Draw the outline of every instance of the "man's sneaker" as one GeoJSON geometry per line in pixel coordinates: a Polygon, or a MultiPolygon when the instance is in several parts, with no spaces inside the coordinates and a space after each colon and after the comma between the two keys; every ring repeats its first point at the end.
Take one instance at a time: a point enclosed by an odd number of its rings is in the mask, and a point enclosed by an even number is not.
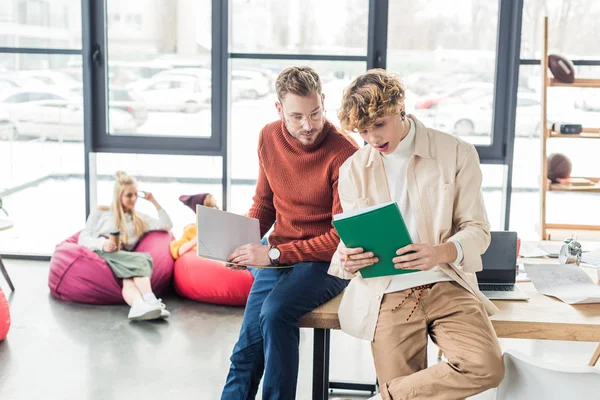
{"type": "Polygon", "coordinates": [[[160,318],[162,314],[162,309],[158,302],[154,303],[150,303],[143,301],[136,301],[131,307],[129,314],[129,319],[136,320],[150,320],[160,318]]]}
{"type": "Polygon", "coordinates": [[[167,309],[166,311],[166,306],[162,301],[162,299],[158,298],[160,299],[148,301],[151,304],[157,304],[159,305],[161,309],[161,313],[160,318],[161,318],[165,319],[170,317],[171,314],[170,313],[167,309]]]}

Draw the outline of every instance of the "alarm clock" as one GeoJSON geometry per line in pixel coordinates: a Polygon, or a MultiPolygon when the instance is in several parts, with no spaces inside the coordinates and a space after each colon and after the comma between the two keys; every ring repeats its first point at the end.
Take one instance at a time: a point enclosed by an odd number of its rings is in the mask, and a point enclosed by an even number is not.
{"type": "Polygon", "coordinates": [[[581,244],[577,240],[577,239],[572,237],[565,240],[560,250],[558,259],[561,264],[568,264],[575,263],[578,267],[581,263],[582,249],[581,244]]]}

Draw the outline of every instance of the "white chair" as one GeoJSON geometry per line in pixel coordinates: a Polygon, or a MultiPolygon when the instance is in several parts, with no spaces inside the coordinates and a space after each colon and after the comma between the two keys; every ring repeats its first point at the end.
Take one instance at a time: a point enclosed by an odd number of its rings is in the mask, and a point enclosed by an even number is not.
{"type": "Polygon", "coordinates": [[[590,399],[598,399],[600,395],[600,370],[587,366],[577,367],[552,364],[522,354],[516,351],[508,351],[504,353],[505,376],[497,391],[496,400],[518,400],[541,399],[548,400],[579,399],[583,400],[590,399]]]}

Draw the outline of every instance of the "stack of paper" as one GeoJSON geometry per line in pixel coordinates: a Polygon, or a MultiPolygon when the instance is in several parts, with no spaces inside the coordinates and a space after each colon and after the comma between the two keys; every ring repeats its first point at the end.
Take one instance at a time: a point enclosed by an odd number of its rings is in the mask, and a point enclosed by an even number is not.
{"type": "Polygon", "coordinates": [[[525,269],[528,275],[538,292],[546,295],[555,297],[568,304],[600,303],[600,286],[593,282],[589,275],[579,267],[572,265],[540,264],[525,264],[525,269]]]}

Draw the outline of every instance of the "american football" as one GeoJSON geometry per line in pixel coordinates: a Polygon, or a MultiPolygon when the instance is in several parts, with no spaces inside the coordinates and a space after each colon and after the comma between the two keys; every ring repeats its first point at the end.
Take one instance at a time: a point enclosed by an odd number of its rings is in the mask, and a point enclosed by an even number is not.
{"type": "Polygon", "coordinates": [[[555,54],[550,54],[548,57],[548,65],[550,70],[555,78],[559,81],[566,83],[573,83],[575,79],[575,69],[574,65],[570,60],[563,56],[555,54]]]}

